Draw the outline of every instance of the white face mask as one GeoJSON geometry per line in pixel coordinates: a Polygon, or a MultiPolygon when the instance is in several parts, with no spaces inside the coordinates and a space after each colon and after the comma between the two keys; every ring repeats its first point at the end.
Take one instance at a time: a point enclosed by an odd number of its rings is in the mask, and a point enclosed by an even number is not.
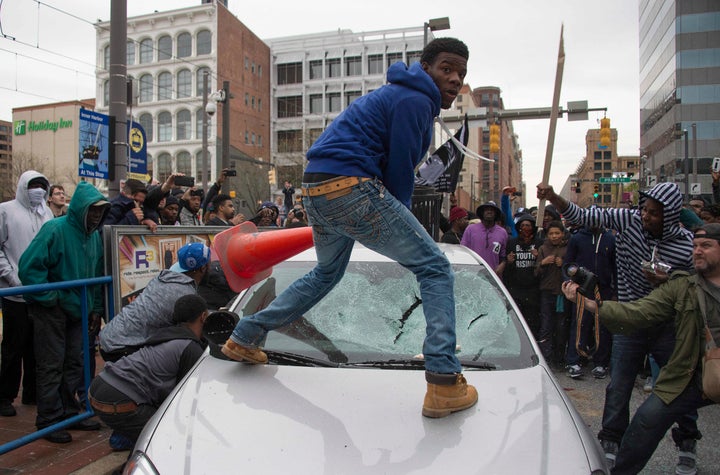
{"type": "Polygon", "coordinates": [[[43,188],[32,188],[28,189],[28,193],[30,204],[32,208],[36,208],[42,205],[45,200],[46,192],[43,188]]]}

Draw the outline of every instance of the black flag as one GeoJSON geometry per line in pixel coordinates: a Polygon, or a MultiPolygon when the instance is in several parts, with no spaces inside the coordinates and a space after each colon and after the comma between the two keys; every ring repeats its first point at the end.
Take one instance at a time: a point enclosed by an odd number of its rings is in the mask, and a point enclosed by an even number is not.
{"type": "MultiPolygon", "coordinates": [[[[464,153],[449,139],[444,143],[430,156],[426,162],[421,165],[416,174],[415,185],[433,186],[439,192],[454,192],[456,188],[459,175],[463,165],[464,153]]],[[[468,120],[466,115],[463,125],[458,130],[454,136],[459,142],[466,146],[468,142],[468,120]]]]}

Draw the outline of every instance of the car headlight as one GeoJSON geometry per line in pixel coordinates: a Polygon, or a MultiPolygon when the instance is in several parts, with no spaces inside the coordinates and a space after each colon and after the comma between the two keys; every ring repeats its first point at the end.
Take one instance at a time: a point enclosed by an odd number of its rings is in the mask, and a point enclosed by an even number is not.
{"type": "Polygon", "coordinates": [[[149,459],[143,452],[135,451],[128,460],[123,471],[123,475],[159,475],[159,473],[149,459]]]}

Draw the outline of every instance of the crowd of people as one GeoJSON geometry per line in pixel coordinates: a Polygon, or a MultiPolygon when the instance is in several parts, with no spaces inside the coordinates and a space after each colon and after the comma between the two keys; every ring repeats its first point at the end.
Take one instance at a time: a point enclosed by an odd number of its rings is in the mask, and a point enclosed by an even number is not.
{"type": "MultiPolygon", "coordinates": [[[[634,317],[624,308],[623,328],[599,311],[603,302],[640,302],[657,294],[675,273],[699,271],[698,262],[708,257],[697,252],[699,236],[709,236],[713,246],[719,246],[720,227],[708,211],[716,207],[695,196],[684,208],[680,188],[675,183],[661,183],[642,193],[636,207],[603,208],[595,206],[584,209],[556,194],[550,186],[538,185],[538,198],[550,202],[544,211],[541,231],[536,228],[536,209],[512,209],[513,188],[505,187],[499,208],[493,201],[479,206],[469,224],[458,225],[458,220],[468,216],[468,211],[453,205],[442,241],[466,245],[482,257],[501,279],[521,311],[545,359],[555,370],[564,371],[572,378],[582,378],[587,370],[596,380],[609,377],[599,439],[613,473],[636,473],[644,466],[667,429],[676,422],[671,434],[679,450],[676,474],[697,473],[696,444],[701,435],[697,427],[697,408],[712,402],[706,399],[680,397],[682,410],[676,411],[671,403],[684,390],[697,389],[700,357],[695,357],[678,368],[676,358],[680,346],[694,343],[688,334],[679,335],[679,316],[669,307],[652,319],[639,311],[634,317]],[[652,383],[645,389],[661,398],[643,407],[631,421],[629,403],[636,378],[652,370],[652,383]],[[569,284],[577,267],[592,274],[596,285],[591,294],[578,298],[577,283],[569,284]],[[654,417],[662,421],[649,440],[640,434],[654,417]]],[[[712,314],[709,327],[717,342],[720,332],[720,315],[712,314]]],[[[714,174],[713,196],[720,202],[720,174],[714,174]]],[[[692,338],[704,340],[704,335],[692,334],[692,338]]],[[[692,318],[699,319],[699,311],[692,318]]]]}
{"type": "MultiPolygon", "coordinates": [[[[307,210],[297,198],[294,186],[286,181],[276,200],[259,202],[252,218],[236,212],[234,199],[221,191],[229,170],[223,170],[206,194],[197,188],[176,186],[177,173],[152,186],[131,178],[122,182],[119,195],[108,201],[90,182],[79,182],[67,207],[64,190],[37,171],[27,171],[19,178],[15,200],[0,204],[0,288],[53,283],[105,275],[101,228],[107,224],[145,226],[152,233],[160,226],[234,226],[246,221],[268,228],[307,226],[310,215],[319,264],[261,311],[241,319],[224,345],[217,349],[201,335],[209,305],[199,290],[213,269],[208,247],[201,243],[186,244],[177,251],[177,261],[152,279],[142,294],[109,320],[100,285],[83,294],[69,288],[2,298],[3,334],[0,374],[0,416],[16,416],[14,404],[22,386],[22,404],[36,404],[38,430],[79,415],[85,399],[112,430],[111,447],[121,450],[132,448],[143,426],[208,345],[215,356],[258,364],[268,360],[260,345],[267,333],[299,317],[332,289],[344,272],[354,243],[358,241],[399,262],[418,276],[428,332],[423,348],[427,389],[421,410],[424,417],[439,418],[470,408],[479,400],[476,388],[466,382],[455,352],[454,277],[447,257],[410,211],[413,172],[429,147],[433,121],[442,108],[449,108],[463,85],[469,54],[465,44],[454,38],[437,38],[425,46],[419,63],[397,63],[388,68],[388,84],[359,99],[336,118],[309,150],[301,191],[307,210]],[[82,377],[82,308],[88,309],[91,341],[98,340],[105,366],[85,393],[82,377]]],[[[513,208],[514,188],[503,189],[500,206],[490,201],[471,211],[458,207],[453,196],[441,241],[473,249],[502,280],[520,310],[546,362],[576,379],[583,376],[587,367],[597,380],[609,377],[599,438],[613,473],[636,473],[642,469],[669,427],[679,452],[676,474],[697,473],[698,408],[711,403],[698,386],[706,327],[710,338],[720,338],[720,207],[695,199],[684,209],[680,190],[675,183],[661,183],[641,194],[637,207],[583,209],[556,194],[551,186],[538,185],[537,198],[551,202],[543,209],[542,226],[536,227],[537,209],[513,208]],[[652,393],[631,419],[629,401],[633,385],[646,360],[654,361],[659,369],[652,393]],[[590,292],[570,280],[572,267],[597,276],[597,287],[590,292]]],[[[71,443],[71,430],[99,430],[97,420],[86,419],[44,436],[53,443],[71,443]]],[[[720,174],[713,174],[713,197],[720,203],[720,174]]]]}

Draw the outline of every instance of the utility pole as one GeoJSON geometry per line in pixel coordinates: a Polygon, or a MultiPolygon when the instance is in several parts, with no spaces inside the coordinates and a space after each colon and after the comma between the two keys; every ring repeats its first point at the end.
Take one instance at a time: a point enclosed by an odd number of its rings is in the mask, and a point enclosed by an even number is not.
{"type": "Polygon", "coordinates": [[[208,161],[208,115],[206,110],[208,102],[208,90],[209,72],[205,69],[203,76],[203,93],[202,116],[203,117],[202,124],[202,171],[203,175],[202,180],[202,186],[204,195],[207,195],[209,178],[208,161]]]}
{"type": "MultiPolygon", "coordinates": [[[[222,131],[223,135],[222,140],[222,150],[221,169],[223,170],[229,168],[230,162],[230,111],[229,102],[231,98],[229,88],[229,81],[223,81],[224,100],[223,107],[223,118],[222,131]]],[[[229,183],[225,179],[222,189],[223,193],[227,193],[229,188],[229,183]]]]}
{"type": "Polygon", "coordinates": [[[685,190],[685,204],[689,204],[689,152],[688,133],[687,129],[684,129],[683,132],[685,144],[684,150],[685,160],[684,158],[685,190]]]}
{"type": "Polygon", "coordinates": [[[128,131],[127,122],[127,68],[126,64],[127,58],[127,0],[112,0],[111,4],[109,86],[109,115],[114,122],[114,140],[112,147],[111,160],[108,165],[108,188],[110,198],[116,197],[120,192],[119,181],[126,178],[128,169],[127,150],[128,131]]]}

